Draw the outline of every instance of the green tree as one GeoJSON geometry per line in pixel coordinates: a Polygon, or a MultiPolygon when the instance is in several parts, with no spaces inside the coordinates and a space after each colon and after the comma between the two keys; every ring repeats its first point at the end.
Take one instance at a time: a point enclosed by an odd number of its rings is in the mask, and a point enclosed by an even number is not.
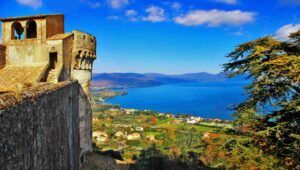
{"type": "Polygon", "coordinates": [[[279,157],[288,168],[300,167],[300,86],[300,31],[290,35],[290,40],[285,42],[280,41],[268,36],[240,45],[226,57],[231,59],[229,63],[224,64],[225,71],[231,72],[230,77],[244,74],[248,74],[251,81],[250,85],[246,87],[246,92],[249,96],[246,101],[238,105],[235,109],[236,125],[240,127],[246,126],[253,130],[254,140],[266,153],[272,153],[279,157]]]}
{"type": "Polygon", "coordinates": [[[144,150],[142,150],[140,155],[139,155],[138,159],[134,160],[136,161],[136,165],[131,166],[130,169],[137,169],[154,170],[159,170],[163,169],[165,156],[163,154],[156,146],[155,144],[152,144],[148,149],[144,150]]]}

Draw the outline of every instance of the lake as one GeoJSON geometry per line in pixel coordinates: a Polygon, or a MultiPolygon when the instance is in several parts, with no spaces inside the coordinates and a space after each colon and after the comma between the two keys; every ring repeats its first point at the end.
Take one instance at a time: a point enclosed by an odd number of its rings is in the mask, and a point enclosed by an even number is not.
{"type": "Polygon", "coordinates": [[[151,110],[164,113],[183,114],[188,114],[198,116],[205,118],[218,118],[230,120],[233,119],[232,115],[233,111],[228,108],[232,107],[234,104],[238,104],[246,99],[243,87],[248,84],[245,80],[241,82],[228,82],[206,83],[187,83],[171,84],[159,86],[140,88],[132,88],[128,89],[128,95],[120,96],[107,100],[108,103],[119,104],[123,108],[133,108],[141,110],[151,110]]]}

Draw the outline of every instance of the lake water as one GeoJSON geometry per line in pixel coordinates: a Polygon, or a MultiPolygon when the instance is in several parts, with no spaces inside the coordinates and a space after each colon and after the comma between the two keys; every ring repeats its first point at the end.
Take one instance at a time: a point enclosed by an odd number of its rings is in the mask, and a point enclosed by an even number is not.
{"type": "Polygon", "coordinates": [[[159,86],[140,88],[132,88],[128,89],[128,95],[120,96],[107,100],[108,103],[119,104],[123,108],[133,108],[143,110],[152,110],[165,113],[183,114],[187,114],[204,117],[205,118],[218,118],[231,120],[233,111],[228,108],[243,101],[247,98],[244,94],[243,86],[247,85],[247,82],[229,82],[207,83],[189,83],[171,84],[159,86]]]}

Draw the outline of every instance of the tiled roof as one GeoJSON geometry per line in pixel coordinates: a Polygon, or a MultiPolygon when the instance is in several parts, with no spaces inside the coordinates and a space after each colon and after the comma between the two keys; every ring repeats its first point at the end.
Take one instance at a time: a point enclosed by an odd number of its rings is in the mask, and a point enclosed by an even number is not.
{"type": "Polygon", "coordinates": [[[23,19],[33,19],[42,18],[46,18],[48,16],[59,16],[64,14],[38,14],[40,15],[25,16],[14,17],[0,18],[1,21],[18,20],[23,19]]]}
{"type": "Polygon", "coordinates": [[[18,84],[32,84],[36,83],[40,81],[43,75],[46,70],[47,64],[42,64],[44,65],[25,66],[7,65],[4,67],[0,69],[0,92],[3,91],[13,91],[17,89],[18,84]]]}
{"type": "Polygon", "coordinates": [[[47,39],[49,40],[61,40],[66,38],[74,34],[72,33],[65,33],[61,34],[57,34],[52,36],[47,39]]]}

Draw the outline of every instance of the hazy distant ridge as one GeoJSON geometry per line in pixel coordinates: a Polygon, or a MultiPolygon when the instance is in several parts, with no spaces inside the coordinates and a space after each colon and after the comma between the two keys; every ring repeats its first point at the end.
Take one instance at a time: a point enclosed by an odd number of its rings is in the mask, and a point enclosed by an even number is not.
{"type": "Polygon", "coordinates": [[[190,73],[178,75],[170,75],[155,73],[147,73],[143,74],[133,73],[97,73],[93,74],[93,79],[92,85],[95,86],[108,86],[113,87],[117,86],[128,87],[143,87],[160,85],[167,84],[175,83],[198,82],[213,82],[236,81],[244,81],[246,76],[242,76],[232,79],[227,78],[227,73],[212,74],[204,72],[199,72],[201,73],[190,73]]]}

